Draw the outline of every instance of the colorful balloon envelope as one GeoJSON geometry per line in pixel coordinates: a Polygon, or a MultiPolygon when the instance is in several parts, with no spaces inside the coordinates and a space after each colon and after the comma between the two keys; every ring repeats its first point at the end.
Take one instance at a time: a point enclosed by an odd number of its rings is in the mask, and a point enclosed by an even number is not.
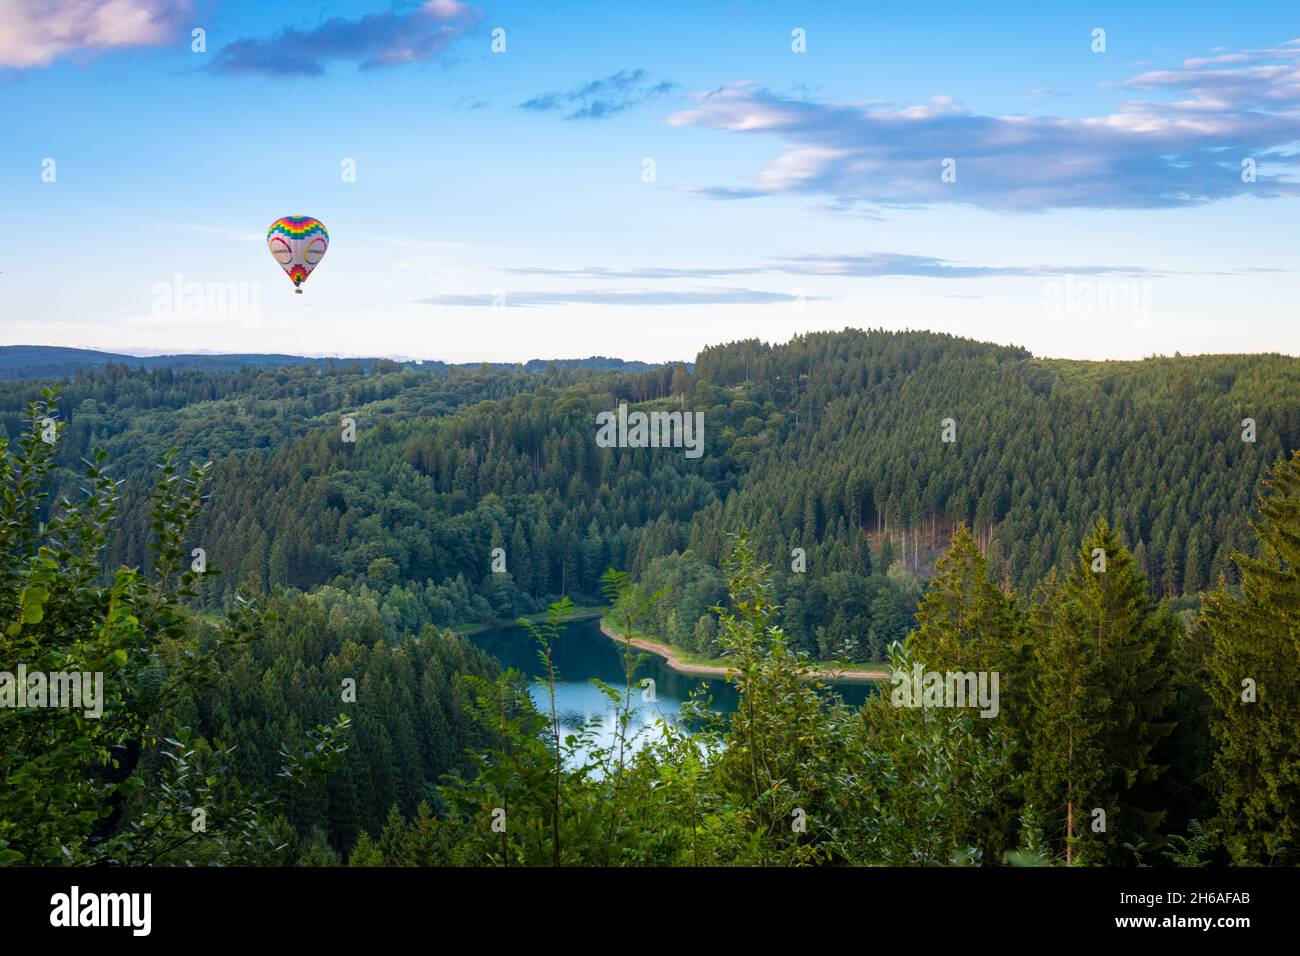
{"type": "Polygon", "coordinates": [[[329,244],[328,234],[323,224],[315,218],[304,216],[287,216],[276,220],[268,230],[267,241],[270,252],[295,284],[295,292],[302,294],[301,286],[324,256],[329,244]]]}

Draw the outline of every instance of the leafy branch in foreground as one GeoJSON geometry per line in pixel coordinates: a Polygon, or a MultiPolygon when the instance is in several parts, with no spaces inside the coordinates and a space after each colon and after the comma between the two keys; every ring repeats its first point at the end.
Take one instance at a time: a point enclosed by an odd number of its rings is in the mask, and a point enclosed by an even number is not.
{"type": "MultiPolygon", "coordinates": [[[[203,498],[205,465],[178,472],[172,453],[159,457],[150,518],[153,541],[152,578],[134,569],[118,568],[106,584],[102,553],[118,500],[118,483],[107,476],[104,453],[95,451],[84,461],[82,500],[62,499],[49,511],[43,489],[53,465],[53,443],[45,440],[49,421],[57,422],[54,390],[29,406],[30,430],[17,442],[17,455],[0,440],[0,668],[16,693],[16,674],[27,675],[24,689],[59,684],[65,696],[57,702],[50,693],[15,699],[0,710],[0,864],[54,865],[99,863],[262,862],[270,859],[254,837],[268,832],[270,805],[233,782],[225,759],[230,750],[182,735],[163,740],[173,706],[192,697],[212,675],[218,656],[253,639],[260,622],[253,607],[235,607],[225,626],[200,627],[183,605],[194,594],[199,574],[187,563],[184,548],[203,498]],[[147,771],[145,756],[161,750],[169,766],[156,776],[147,771]]],[[[327,768],[347,726],[319,727],[321,751],[309,761],[289,762],[286,773],[292,780],[327,768]]]]}

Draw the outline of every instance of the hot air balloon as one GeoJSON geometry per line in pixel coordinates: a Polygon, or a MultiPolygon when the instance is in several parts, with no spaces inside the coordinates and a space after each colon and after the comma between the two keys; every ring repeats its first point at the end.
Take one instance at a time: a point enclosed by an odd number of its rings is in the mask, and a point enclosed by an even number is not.
{"type": "Polygon", "coordinates": [[[271,253],[294,283],[296,293],[302,294],[301,286],[323,257],[328,247],[329,237],[324,225],[315,218],[304,216],[287,216],[276,220],[268,230],[267,241],[271,253]]]}

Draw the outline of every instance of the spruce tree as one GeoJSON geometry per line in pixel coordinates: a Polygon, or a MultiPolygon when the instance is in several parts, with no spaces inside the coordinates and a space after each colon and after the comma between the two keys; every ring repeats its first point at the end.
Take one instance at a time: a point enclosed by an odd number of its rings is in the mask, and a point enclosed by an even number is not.
{"type": "Polygon", "coordinates": [[[909,638],[910,646],[931,668],[939,670],[1006,670],[1015,662],[1020,642],[1020,630],[1015,599],[1004,593],[989,577],[986,560],[963,522],[955,531],[950,549],[939,559],[928,589],[916,612],[917,628],[909,638]]]}
{"type": "Polygon", "coordinates": [[[1274,862],[1284,855],[1294,859],[1300,835],[1300,709],[1297,698],[1300,683],[1300,452],[1293,452],[1291,459],[1278,464],[1264,484],[1268,491],[1260,496],[1260,518],[1251,523],[1260,546],[1260,556],[1232,555],[1241,575],[1240,591],[1223,587],[1206,597],[1201,620],[1210,637],[1207,666],[1212,704],[1211,730],[1217,750],[1209,780],[1219,806],[1218,826],[1239,862],[1274,862]]]}
{"type": "Polygon", "coordinates": [[[1103,730],[1104,714],[1111,701],[1095,688],[1104,687],[1098,676],[1100,670],[1090,637],[1084,630],[1057,622],[1057,610],[1066,600],[1066,589],[1053,571],[1041,588],[1032,631],[1036,634],[1031,702],[1035,717],[1031,730],[1030,768],[1025,787],[1026,802],[1043,822],[1049,842],[1062,848],[1066,863],[1076,863],[1076,845],[1087,824],[1087,808],[1096,803],[1092,796],[1100,790],[1105,776],[1103,730]]]}
{"type": "MultiPolygon", "coordinates": [[[[1164,812],[1154,788],[1166,768],[1153,759],[1156,746],[1174,729],[1168,718],[1173,699],[1171,650],[1179,625],[1164,605],[1151,601],[1147,580],[1104,518],[1094,527],[1066,578],[1048,594],[1033,700],[1036,721],[1032,781],[1039,810],[1064,817],[1067,843],[1073,837],[1082,851],[1081,862],[1122,863],[1125,845],[1155,845],[1164,812]]],[[[1074,848],[1067,845],[1067,859],[1074,861],[1074,848]]]]}
{"type": "MultiPolygon", "coordinates": [[[[940,557],[927,591],[916,612],[917,627],[907,638],[906,647],[932,671],[997,673],[997,716],[972,721],[971,731],[983,739],[991,736],[1003,741],[1014,741],[1021,745],[1008,756],[1011,767],[1024,771],[1023,755],[1027,752],[1029,723],[1026,677],[1029,672],[1022,617],[1014,596],[1003,592],[990,578],[987,561],[964,523],[955,530],[950,549],[940,557]]],[[[1001,848],[1014,846],[1017,807],[1004,802],[987,826],[1002,833],[1001,848]]]]}

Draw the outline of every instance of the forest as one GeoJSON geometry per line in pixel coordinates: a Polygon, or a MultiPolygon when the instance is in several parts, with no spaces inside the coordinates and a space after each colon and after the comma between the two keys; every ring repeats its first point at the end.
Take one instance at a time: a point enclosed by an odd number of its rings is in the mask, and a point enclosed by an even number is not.
{"type": "MultiPolygon", "coordinates": [[[[106,716],[0,708],[0,863],[350,865],[1295,865],[1300,801],[1300,360],[1280,355],[1160,356],[1134,362],[1073,362],[935,333],[848,330],[708,347],[691,363],[629,368],[603,360],[467,367],[372,360],[226,369],[102,366],[53,379],[0,381],[0,613],[5,621],[0,672],[35,662],[108,674],[106,716]],[[543,661],[550,661],[575,605],[599,605],[631,631],[728,664],[741,707],[723,717],[699,703],[647,741],[562,735],[552,700],[451,630],[526,616],[543,661]],[[827,661],[1000,673],[1001,707],[992,721],[967,708],[894,708],[886,691],[851,708],[813,675],[827,661]],[[698,460],[667,449],[598,447],[595,416],[619,405],[703,413],[707,441],[698,460]]],[[[619,713],[631,706],[639,659],[628,645],[626,685],[604,688],[619,713]]]]}

